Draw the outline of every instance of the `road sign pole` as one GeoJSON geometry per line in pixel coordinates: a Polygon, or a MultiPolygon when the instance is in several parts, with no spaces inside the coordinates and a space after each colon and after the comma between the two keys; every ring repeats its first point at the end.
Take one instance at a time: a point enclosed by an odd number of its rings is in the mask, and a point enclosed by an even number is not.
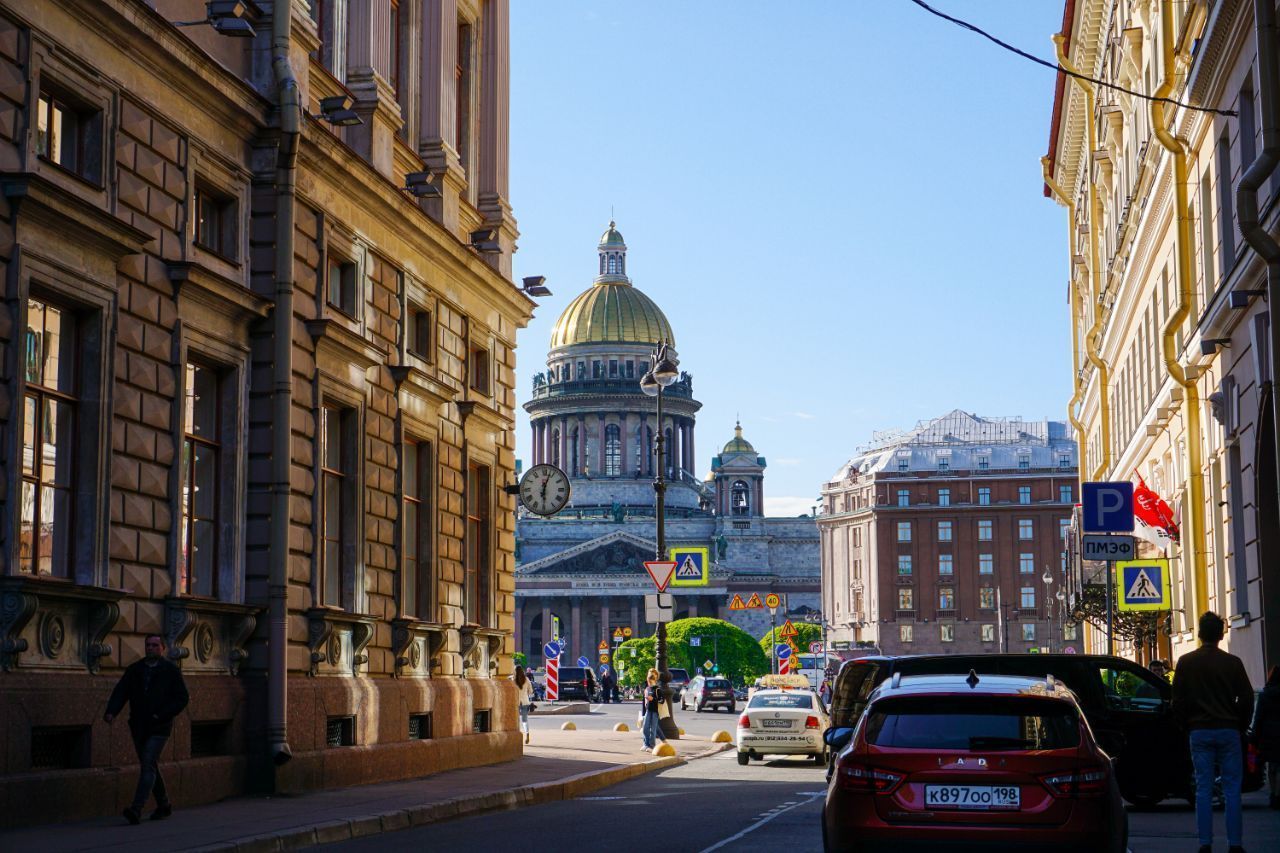
{"type": "Polygon", "coordinates": [[[1114,655],[1114,615],[1115,601],[1114,578],[1114,562],[1106,561],[1106,600],[1107,604],[1106,611],[1106,625],[1107,655],[1114,655]]]}
{"type": "Polygon", "coordinates": [[[770,608],[771,616],[771,646],[773,646],[772,663],[772,673],[777,675],[778,669],[778,663],[776,649],[777,638],[776,619],[776,608],[770,608]]]}

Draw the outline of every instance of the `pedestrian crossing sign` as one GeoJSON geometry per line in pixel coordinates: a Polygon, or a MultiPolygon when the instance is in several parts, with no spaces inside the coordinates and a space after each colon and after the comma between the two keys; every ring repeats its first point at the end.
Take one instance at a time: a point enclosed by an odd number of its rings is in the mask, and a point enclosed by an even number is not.
{"type": "Polygon", "coordinates": [[[676,546],[669,549],[669,559],[676,563],[675,575],[670,584],[672,587],[683,586],[688,587],[709,585],[709,553],[706,547],[696,547],[676,546]]]}
{"type": "Polygon", "coordinates": [[[1122,561],[1116,563],[1118,607],[1120,611],[1161,611],[1170,609],[1169,564],[1167,559],[1149,559],[1145,560],[1122,561]]]}

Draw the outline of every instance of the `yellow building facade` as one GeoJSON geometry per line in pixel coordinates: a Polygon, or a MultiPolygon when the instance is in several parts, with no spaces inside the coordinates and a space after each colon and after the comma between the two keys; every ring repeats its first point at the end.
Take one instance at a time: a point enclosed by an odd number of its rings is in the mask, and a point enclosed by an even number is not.
{"type": "MultiPolygon", "coordinates": [[[[1276,506],[1275,432],[1270,388],[1273,365],[1266,301],[1266,263],[1241,231],[1241,183],[1262,152],[1265,98],[1275,89],[1274,64],[1259,61],[1254,4],[1247,2],[1187,2],[1067,0],[1061,32],[1053,38],[1061,67],[1093,80],[1058,74],[1048,154],[1044,159],[1045,194],[1065,207],[1073,373],[1069,415],[1081,448],[1081,480],[1142,480],[1173,507],[1180,530],[1176,543],[1142,545],[1142,554],[1171,558],[1172,611],[1158,623],[1159,641],[1137,649],[1132,642],[1117,643],[1117,651],[1140,657],[1179,655],[1196,647],[1196,618],[1213,609],[1230,621],[1225,647],[1244,659],[1255,682],[1280,658],[1280,529],[1276,506]]],[[[1264,175],[1255,197],[1262,225],[1251,237],[1276,233],[1278,176],[1264,175]]],[[[1076,564],[1076,584],[1099,580],[1103,564],[1076,564]]],[[[1091,651],[1106,650],[1105,636],[1096,628],[1088,631],[1091,651]]]]}

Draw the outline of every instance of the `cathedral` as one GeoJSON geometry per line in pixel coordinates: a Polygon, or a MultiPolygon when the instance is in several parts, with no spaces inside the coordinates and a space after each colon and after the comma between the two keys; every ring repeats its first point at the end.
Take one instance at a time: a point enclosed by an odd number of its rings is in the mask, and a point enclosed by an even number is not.
{"type": "Polygon", "coordinates": [[[702,576],[673,584],[675,618],[706,616],[728,619],[758,637],[771,627],[768,609],[730,609],[732,599],[779,593],[791,618],[802,618],[820,605],[819,537],[814,517],[769,518],[763,515],[765,460],[744,436],[741,424],[711,461],[709,475],[696,475],[695,420],[701,405],[694,397],[692,376],[684,371],[663,393],[663,418],[658,422],[655,402],[639,385],[660,342],[674,355],[677,341],[669,320],[653,300],[634,285],[627,273],[627,245],[612,221],[598,245],[598,270],[593,284],[566,307],[553,329],[546,371],[533,376],[532,399],[525,403],[532,429],[532,464],[551,463],[563,469],[571,480],[571,504],[554,517],[545,518],[522,511],[517,521],[516,649],[539,665],[544,644],[558,633],[572,661],[583,655],[597,663],[601,644],[621,628],[637,636],[651,635],[655,626],[645,621],[644,596],[656,590],[642,563],[656,558],[655,492],[657,436],[663,436],[666,491],[665,536],[669,554],[694,555],[703,562],[702,576]]]}

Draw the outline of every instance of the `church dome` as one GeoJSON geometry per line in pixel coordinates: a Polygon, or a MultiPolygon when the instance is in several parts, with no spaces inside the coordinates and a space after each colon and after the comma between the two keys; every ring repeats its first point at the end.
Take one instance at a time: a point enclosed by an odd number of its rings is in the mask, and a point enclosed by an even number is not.
{"type": "Polygon", "coordinates": [[[722,451],[722,455],[734,454],[738,453],[747,454],[756,454],[753,446],[743,437],[741,425],[738,422],[735,427],[735,437],[725,444],[722,451]]]}
{"type": "Polygon", "coordinates": [[[663,343],[675,346],[674,334],[665,315],[651,299],[633,286],[626,272],[626,244],[612,220],[598,244],[599,272],[592,287],[575,298],[562,313],[552,332],[551,349],[578,344],[613,343],[652,345],[663,343]]]}
{"type": "Polygon", "coordinates": [[[628,283],[615,281],[597,283],[574,299],[559,317],[552,334],[551,345],[552,349],[575,344],[602,343],[635,343],[652,345],[664,342],[674,346],[675,342],[673,331],[665,315],[649,297],[628,283]]]}

